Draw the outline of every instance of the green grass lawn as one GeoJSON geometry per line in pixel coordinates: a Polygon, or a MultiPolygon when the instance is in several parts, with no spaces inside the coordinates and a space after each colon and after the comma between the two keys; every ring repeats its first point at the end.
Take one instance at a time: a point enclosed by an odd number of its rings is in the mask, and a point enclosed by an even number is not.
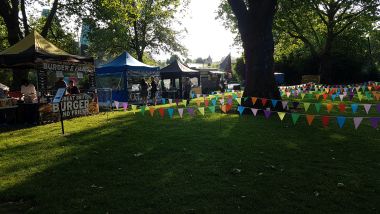
{"type": "Polygon", "coordinates": [[[0,133],[0,213],[198,213],[380,213],[380,133],[365,121],[356,132],[352,120],[348,120],[344,129],[339,129],[335,121],[331,123],[329,128],[323,128],[319,117],[310,127],[303,116],[294,127],[289,116],[281,123],[276,115],[267,121],[263,116],[255,117],[248,115],[240,117],[236,114],[225,115],[219,114],[191,117],[168,119],[160,119],[157,112],[154,118],[131,113],[115,112],[65,121],[67,135],[61,136],[59,123],[0,133]]]}

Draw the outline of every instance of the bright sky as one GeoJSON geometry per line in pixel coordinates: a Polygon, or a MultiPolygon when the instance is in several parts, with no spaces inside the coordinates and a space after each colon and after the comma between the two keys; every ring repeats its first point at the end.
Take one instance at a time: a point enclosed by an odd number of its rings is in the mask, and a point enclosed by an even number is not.
{"type": "MultiPolygon", "coordinates": [[[[241,50],[233,46],[234,35],[228,30],[224,28],[220,20],[215,19],[218,6],[220,4],[220,0],[192,0],[189,6],[188,15],[183,19],[182,23],[188,32],[184,39],[180,40],[183,45],[189,50],[189,54],[188,58],[193,59],[200,57],[207,58],[210,54],[213,61],[220,61],[224,57],[231,53],[233,57],[239,57],[241,54],[241,50]]],[[[161,61],[169,58],[167,55],[160,55],[155,57],[161,61]]]]}

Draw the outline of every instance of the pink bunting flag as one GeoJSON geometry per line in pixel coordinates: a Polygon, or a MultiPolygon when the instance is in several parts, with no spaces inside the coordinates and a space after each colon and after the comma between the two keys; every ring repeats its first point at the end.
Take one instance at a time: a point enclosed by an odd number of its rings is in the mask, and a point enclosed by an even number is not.
{"type": "Polygon", "coordinates": [[[358,129],[363,120],[363,118],[361,117],[356,117],[352,120],[354,121],[354,125],[356,130],[358,129]]]}
{"type": "Polygon", "coordinates": [[[251,110],[254,116],[257,116],[258,110],[259,109],[251,108],[251,110]]]}
{"type": "Polygon", "coordinates": [[[128,102],[125,102],[122,104],[124,111],[127,111],[128,107],[128,102]]]}
{"type": "Polygon", "coordinates": [[[282,106],[284,110],[286,109],[288,105],[288,101],[282,101],[282,106]]]}
{"type": "Polygon", "coordinates": [[[343,101],[344,97],[344,95],[339,95],[340,100],[343,101]]]}
{"type": "Polygon", "coordinates": [[[368,114],[372,105],[370,104],[364,104],[364,107],[367,114],[368,114]]]}

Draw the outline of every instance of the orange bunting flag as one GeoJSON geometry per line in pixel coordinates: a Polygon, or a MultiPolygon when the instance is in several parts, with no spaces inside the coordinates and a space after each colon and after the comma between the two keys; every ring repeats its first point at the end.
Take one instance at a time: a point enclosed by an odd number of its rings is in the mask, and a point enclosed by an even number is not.
{"type": "Polygon", "coordinates": [[[311,126],[315,117],[314,115],[307,115],[306,118],[309,125],[310,126],[311,126]]]}
{"type": "Polygon", "coordinates": [[[315,96],[317,101],[319,100],[320,96],[320,94],[316,94],[315,96]]]}
{"type": "Polygon", "coordinates": [[[220,107],[222,111],[222,112],[227,113],[227,109],[226,105],[221,105],[221,107],[220,107]]]}
{"type": "Polygon", "coordinates": [[[155,109],[154,107],[150,107],[149,110],[151,117],[155,116],[154,115],[155,109]]]}
{"type": "Polygon", "coordinates": [[[257,101],[257,97],[252,97],[251,99],[252,101],[252,103],[254,106],[257,101]]]}
{"type": "Polygon", "coordinates": [[[380,93],[377,93],[375,96],[377,101],[380,101],[380,93]]]}
{"type": "Polygon", "coordinates": [[[332,103],[328,103],[326,107],[328,112],[329,114],[333,108],[333,104],[332,103]]]}
{"type": "Polygon", "coordinates": [[[199,108],[201,104],[201,100],[197,100],[196,103],[199,108]]]}

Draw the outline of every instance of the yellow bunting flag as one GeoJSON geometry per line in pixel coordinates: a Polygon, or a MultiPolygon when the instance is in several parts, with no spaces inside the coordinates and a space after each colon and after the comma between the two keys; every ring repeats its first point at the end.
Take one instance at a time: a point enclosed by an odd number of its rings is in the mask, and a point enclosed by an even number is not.
{"type": "Polygon", "coordinates": [[[186,108],[187,105],[187,100],[183,100],[182,103],[186,108]]]}
{"type": "Polygon", "coordinates": [[[205,111],[204,107],[199,107],[198,109],[200,113],[204,116],[205,115],[205,111]]]}
{"type": "Polygon", "coordinates": [[[241,105],[242,99],[243,98],[236,98],[236,102],[237,101],[239,105],[241,105]]]}
{"type": "Polygon", "coordinates": [[[151,117],[155,116],[154,115],[155,109],[154,107],[150,107],[149,110],[151,117]]]}
{"type": "Polygon", "coordinates": [[[201,100],[197,100],[196,102],[198,107],[200,107],[201,103],[201,100]]]}
{"type": "Polygon", "coordinates": [[[363,96],[360,91],[359,93],[358,91],[358,97],[359,101],[362,101],[363,96]]]}
{"type": "Polygon", "coordinates": [[[306,118],[309,125],[310,126],[311,126],[313,121],[315,117],[314,115],[307,115],[306,118]]]}
{"type": "Polygon", "coordinates": [[[333,104],[332,103],[328,103],[326,107],[328,112],[329,114],[333,108],[333,104]]]}
{"type": "Polygon", "coordinates": [[[286,114],[285,112],[278,112],[278,115],[281,121],[283,121],[286,114]]]}
{"type": "Polygon", "coordinates": [[[304,99],[305,95],[304,93],[301,93],[301,98],[304,99]]]}
{"type": "Polygon", "coordinates": [[[319,101],[320,95],[320,94],[316,94],[315,96],[317,101],[318,99],[319,101]]]}
{"type": "Polygon", "coordinates": [[[310,103],[304,103],[304,108],[306,113],[307,112],[310,106],[310,103]]]}
{"type": "Polygon", "coordinates": [[[134,114],[135,114],[136,109],[137,111],[137,106],[136,105],[132,105],[131,107],[134,114]]]}

